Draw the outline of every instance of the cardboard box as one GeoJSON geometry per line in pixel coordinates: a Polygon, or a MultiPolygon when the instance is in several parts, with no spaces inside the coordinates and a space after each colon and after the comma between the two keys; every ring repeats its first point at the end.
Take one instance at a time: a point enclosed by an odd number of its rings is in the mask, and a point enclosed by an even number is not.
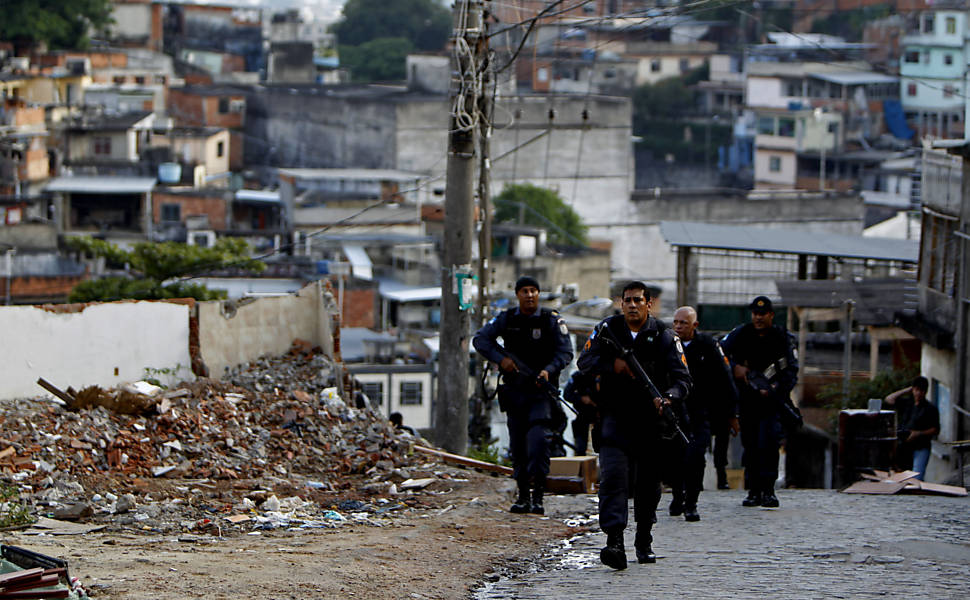
{"type": "Polygon", "coordinates": [[[547,479],[547,491],[551,493],[593,493],[594,487],[598,480],[597,458],[593,456],[582,456],[578,457],[555,457],[550,459],[550,473],[547,479]]]}

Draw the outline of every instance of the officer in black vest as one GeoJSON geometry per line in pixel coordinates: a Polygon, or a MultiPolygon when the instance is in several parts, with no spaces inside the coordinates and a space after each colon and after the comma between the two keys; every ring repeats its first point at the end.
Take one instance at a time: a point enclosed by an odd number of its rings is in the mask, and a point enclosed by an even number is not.
{"type": "Polygon", "coordinates": [[[498,390],[500,409],[506,412],[514,477],[518,486],[518,499],[510,508],[511,512],[544,514],[543,495],[550,464],[551,424],[557,401],[539,387],[537,377],[550,382],[558,390],[559,374],[571,360],[573,354],[565,322],[555,311],[539,308],[539,282],[532,277],[524,276],[516,280],[515,291],[520,306],[500,313],[477,332],[473,339],[474,348],[487,359],[500,365],[503,380],[498,390]],[[497,337],[503,338],[503,345],[498,344],[497,337]]]}
{"type": "Polygon", "coordinates": [[[798,369],[797,355],[792,338],[786,329],[773,324],[774,313],[771,300],[765,296],[758,296],[750,303],[752,322],[735,327],[720,343],[731,363],[740,396],[740,418],[745,487],[750,491],[741,505],[748,506],[779,507],[779,501],[774,492],[774,485],[778,475],[779,447],[784,436],[780,416],[780,401],[789,401],[789,396],[797,381],[798,369]]]}
{"type": "Polygon", "coordinates": [[[698,331],[697,313],[693,307],[685,306],[675,310],[671,326],[682,342],[693,382],[693,388],[687,399],[686,404],[691,441],[682,453],[683,462],[671,461],[674,467],[668,482],[671,486],[673,498],[670,508],[670,515],[676,516],[682,513],[687,521],[700,521],[697,503],[702,486],[705,467],[705,453],[711,442],[712,420],[725,419],[736,434],[738,430],[738,394],[734,384],[730,364],[719,344],[712,336],[698,331]]]}
{"type": "Polygon", "coordinates": [[[660,415],[665,405],[679,406],[690,391],[691,379],[680,341],[663,323],[649,315],[650,297],[644,283],[636,281],[625,285],[622,295],[622,315],[610,316],[595,327],[578,360],[578,368],[588,375],[601,377],[598,401],[601,417],[599,510],[601,528],[607,535],[607,546],[601,550],[600,560],[609,567],[623,570],[627,565],[623,536],[628,520],[628,497],[634,496],[634,517],[637,524],[635,546],[638,563],[656,563],[656,556],[653,551],[651,530],[661,493],[660,482],[661,457],[660,453],[661,429],[660,415]],[[623,357],[629,349],[664,397],[651,397],[623,357]]]}

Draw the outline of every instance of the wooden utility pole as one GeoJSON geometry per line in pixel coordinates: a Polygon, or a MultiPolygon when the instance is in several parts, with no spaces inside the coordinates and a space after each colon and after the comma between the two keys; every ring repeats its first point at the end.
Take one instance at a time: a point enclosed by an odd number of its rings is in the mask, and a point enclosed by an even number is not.
{"type": "MultiPolygon", "coordinates": [[[[484,25],[482,0],[457,0],[454,5],[453,68],[450,129],[446,175],[444,240],[441,287],[441,316],[438,363],[438,397],[434,412],[435,441],[450,452],[462,454],[467,450],[468,432],[470,315],[466,305],[461,307],[459,295],[460,286],[459,275],[471,276],[471,246],[473,237],[475,150],[476,131],[479,123],[478,102],[484,91],[483,82],[488,42],[484,25]]],[[[460,298],[467,304],[470,298],[460,298]]]]}

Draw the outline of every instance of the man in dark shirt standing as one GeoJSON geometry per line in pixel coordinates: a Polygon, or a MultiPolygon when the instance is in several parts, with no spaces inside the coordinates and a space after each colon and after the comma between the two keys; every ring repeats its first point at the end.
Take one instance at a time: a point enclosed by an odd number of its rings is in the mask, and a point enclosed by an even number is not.
{"type": "Polygon", "coordinates": [[[734,328],[720,343],[731,362],[740,397],[740,421],[745,485],[749,492],[741,505],[750,506],[779,507],[779,501],[774,492],[774,484],[778,477],[779,450],[783,435],[780,417],[781,403],[790,401],[789,396],[797,381],[798,370],[797,353],[787,330],[773,324],[774,314],[771,300],[765,296],[758,296],[750,304],[751,322],[734,328]]]}
{"type": "Polygon", "coordinates": [[[559,374],[571,360],[573,354],[565,322],[555,311],[539,308],[539,282],[532,277],[524,276],[516,280],[515,291],[520,306],[502,312],[480,329],[473,338],[473,346],[485,358],[499,365],[503,381],[498,390],[500,409],[507,413],[510,449],[513,463],[513,474],[518,486],[518,499],[510,508],[510,512],[544,514],[543,495],[550,466],[551,426],[559,402],[540,387],[540,378],[555,387],[558,395],[559,374]],[[504,340],[501,346],[497,341],[498,336],[504,340]]]}
{"type": "Polygon", "coordinates": [[[627,565],[623,536],[628,520],[628,498],[634,497],[634,517],[637,524],[635,545],[638,563],[655,563],[657,558],[653,551],[651,531],[660,497],[660,468],[661,414],[665,406],[679,406],[690,392],[691,380],[680,341],[663,323],[649,316],[650,297],[644,283],[636,281],[627,284],[622,291],[622,315],[611,316],[598,324],[587,341],[576,364],[583,373],[592,377],[599,376],[600,388],[597,400],[601,418],[599,509],[600,526],[607,535],[607,546],[601,550],[600,561],[613,569],[624,569],[627,565]],[[637,380],[626,359],[628,349],[664,397],[650,397],[641,382],[637,380]]]}
{"type": "Polygon", "coordinates": [[[682,463],[673,462],[669,483],[672,489],[673,500],[670,507],[670,515],[676,516],[683,512],[686,521],[698,521],[697,501],[702,488],[705,465],[705,452],[710,444],[713,419],[723,419],[730,424],[731,430],[736,434],[739,429],[738,418],[738,395],[733,380],[730,363],[716,340],[709,335],[698,331],[697,313],[693,307],[685,306],[677,309],[673,317],[673,330],[681,340],[694,387],[685,401],[691,441],[682,453],[682,463]]]}
{"type": "Polygon", "coordinates": [[[911,385],[890,394],[885,398],[886,404],[892,406],[897,404],[901,397],[907,394],[911,395],[912,404],[907,408],[900,406],[902,415],[898,424],[899,443],[897,454],[899,464],[905,468],[911,467],[919,473],[916,479],[924,480],[931,449],[931,441],[940,431],[939,413],[937,408],[927,400],[928,380],[920,375],[914,379],[911,385]]]}

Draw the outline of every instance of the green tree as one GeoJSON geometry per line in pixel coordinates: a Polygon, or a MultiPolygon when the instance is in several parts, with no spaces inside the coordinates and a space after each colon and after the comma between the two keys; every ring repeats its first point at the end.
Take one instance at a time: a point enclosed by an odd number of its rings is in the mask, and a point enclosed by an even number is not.
{"type": "Polygon", "coordinates": [[[72,49],[81,49],[87,47],[89,30],[100,31],[112,22],[110,0],[1,0],[0,5],[0,39],[13,42],[18,52],[23,52],[44,44],[51,48],[72,49]]]}
{"type": "Polygon", "coordinates": [[[75,286],[68,299],[73,302],[108,301],[124,299],[160,299],[190,297],[200,300],[224,298],[226,293],[216,290],[209,290],[202,284],[176,281],[168,284],[163,283],[173,278],[232,267],[255,272],[265,270],[265,263],[249,257],[247,244],[243,239],[223,238],[209,248],[171,242],[160,243],[140,242],[128,251],[110,243],[88,237],[72,237],[67,242],[70,248],[91,257],[104,257],[109,265],[117,268],[127,265],[136,278],[116,276],[86,281],[75,286]]]}
{"type": "Polygon", "coordinates": [[[366,42],[358,46],[340,46],[341,65],[350,70],[353,80],[365,82],[402,80],[406,78],[406,56],[414,50],[413,44],[406,38],[381,38],[366,42]]]}
{"type": "Polygon", "coordinates": [[[343,8],[341,19],[331,27],[331,31],[337,35],[339,44],[350,46],[359,46],[365,43],[382,38],[397,38],[402,37],[412,42],[417,49],[427,51],[434,51],[442,49],[450,34],[452,23],[450,12],[441,3],[434,0],[348,0],[343,8]]]}
{"type": "Polygon", "coordinates": [[[547,229],[549,242],[575,246],[587,244],[587,228],[577,213],[562,200],[554,191],[530,184],[513,184],[506,186],[500,194],[494,198],[495,220],[499,222],[518,222],[521,215],[522,223],[547,229]]]}

